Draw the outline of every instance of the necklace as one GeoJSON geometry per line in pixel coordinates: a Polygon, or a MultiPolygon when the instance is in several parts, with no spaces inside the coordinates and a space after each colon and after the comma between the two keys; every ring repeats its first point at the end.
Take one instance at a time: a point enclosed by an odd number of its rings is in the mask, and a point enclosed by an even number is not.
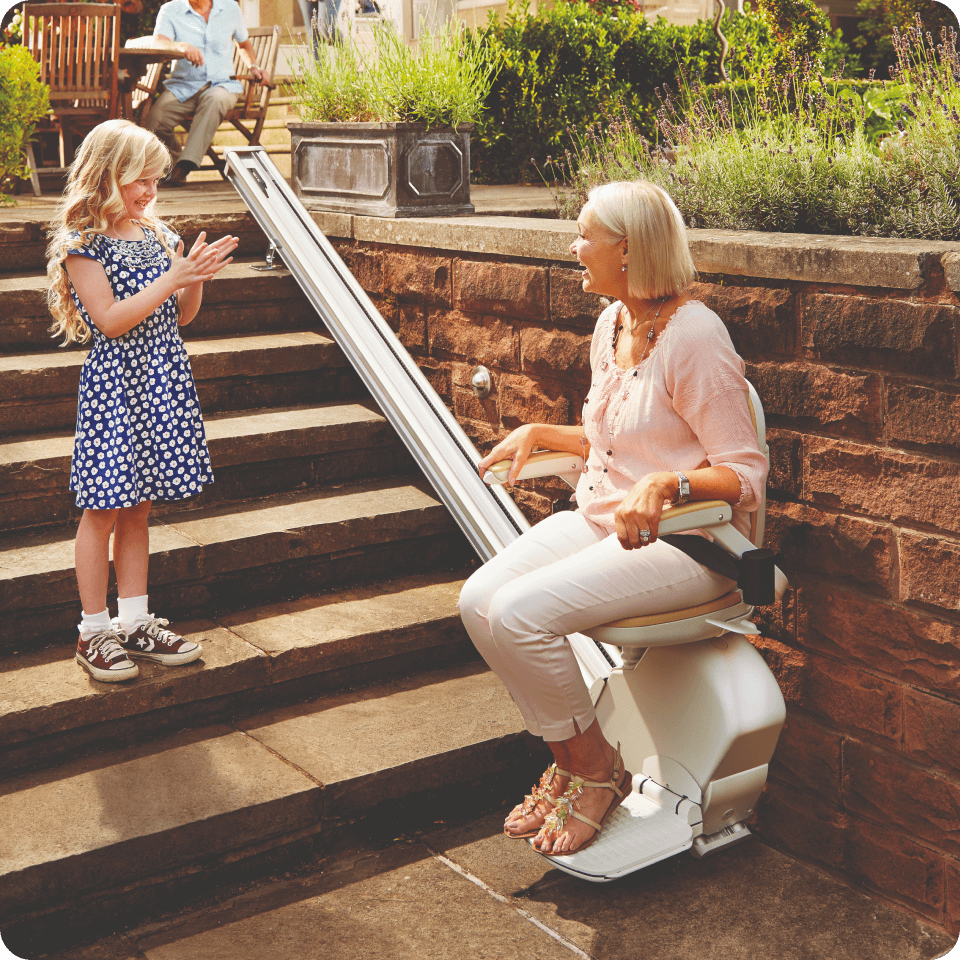
{"type": "MultiPolygon", "coordinates": [[[[662,308],[670,297],[665,297],[659,301],[654,318],[649,331],[646,336],[646,344],[637,365],[642,362],[645,358],[655,334],[656,323],[662,308]]],[[[622,320],[616,326],[612,340],[613,351],[615,352],[620,334],[624,326],[622,320]]],[[[655,308],[651,307],[644,321],[649,318],[655,308]]]]}

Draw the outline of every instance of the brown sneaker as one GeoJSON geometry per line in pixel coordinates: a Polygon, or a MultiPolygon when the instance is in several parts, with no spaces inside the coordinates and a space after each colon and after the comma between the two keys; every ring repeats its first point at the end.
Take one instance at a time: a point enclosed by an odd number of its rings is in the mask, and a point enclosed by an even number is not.
{"type": "Polygon", "coordinates": [[[120,647],[131,657],[150,660],[166,665],[180,665],[194,661],[202,655],[202,646],[187,640],[166,628],[170,621],[151,615],[151,619],[137,627],[132,633],[126,634],[117,627],[120,647]]]}
{"type": "Polygon", "coordinates": [[[129,680],[138,676],[139,668],[129,658],[121,646],[121,635],[113,630],[107,630],[87,640],[79,637],[75,660],[96,679],[103,682],[117,682],[129,680]]]}

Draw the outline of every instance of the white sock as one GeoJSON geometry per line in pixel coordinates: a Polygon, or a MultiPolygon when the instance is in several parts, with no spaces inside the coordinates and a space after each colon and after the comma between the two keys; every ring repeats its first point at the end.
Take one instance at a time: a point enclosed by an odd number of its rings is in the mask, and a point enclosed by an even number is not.
{"type": "Polygon", "coordinates": [[[88,641],[98,634],[114,629],[108,610],[104,609],[101,613],[91,615],[85,612],[82,613],[82,620],[78,627],[80,636],[84,641],[88,641]]]}
{"type": "Polygon", "coordinates": [[[136,630],[139,625],[148,621],[150,617],[148,610],[148,596],[144,595],[139,597],[118,599],[118,624],[121,631],[128,634],[136,630]]]}

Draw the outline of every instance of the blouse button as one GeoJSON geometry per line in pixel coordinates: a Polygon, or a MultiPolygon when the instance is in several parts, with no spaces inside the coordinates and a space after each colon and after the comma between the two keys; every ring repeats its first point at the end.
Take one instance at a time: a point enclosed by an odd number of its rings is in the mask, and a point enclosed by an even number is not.
{"type": "Polygon", "coordinates": [[[608,450],[607,453],[608,456],[612,456],[613,455],[612,450],[608,450]]]}
{"type": "Polygon", "coordinates": [[[637,371],[634,371],[633,374],[634,377],[637,377],[637,371]]]}
{"type": "Polygon", "coordinates": [[[590,486],[589,489],[590,490],[592,491],[594,488],[593,486],[590,486]]]}
{"type": "Polygon", "coordinates": [[[609,471],[608,470],[607,468],[603,468],[603,472],[605,473],[609,471]]]}

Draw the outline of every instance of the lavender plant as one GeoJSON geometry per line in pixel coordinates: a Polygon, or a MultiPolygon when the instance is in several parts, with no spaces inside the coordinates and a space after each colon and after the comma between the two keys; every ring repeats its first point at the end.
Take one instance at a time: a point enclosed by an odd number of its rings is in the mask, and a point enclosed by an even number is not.
{"type": "Polygon", "coordinates": [[[763,76],[745,94],[721,96],[693,87],[681,91],[661,90],[657,144],[646,142],[624,113],[603,132],[595,127],[576,137],[574,148],[548,166],[549,173],[569,180],[571,189],[557,195],[558,215],[573,219],[593,185],[615,179],[649,179],[671,193],[690,227],[960,240],[960,63],[955,30],[944,28],[938,45],[918,20],[913,28],[894,37],[898,60],[890,81],[877,85],[888,98],[900,100],[896,132],[876,146],[865,133],[869,99],[851,96],[841,88],[838,74],[827,77],[807,58],[782,78],[763,76]]]}

